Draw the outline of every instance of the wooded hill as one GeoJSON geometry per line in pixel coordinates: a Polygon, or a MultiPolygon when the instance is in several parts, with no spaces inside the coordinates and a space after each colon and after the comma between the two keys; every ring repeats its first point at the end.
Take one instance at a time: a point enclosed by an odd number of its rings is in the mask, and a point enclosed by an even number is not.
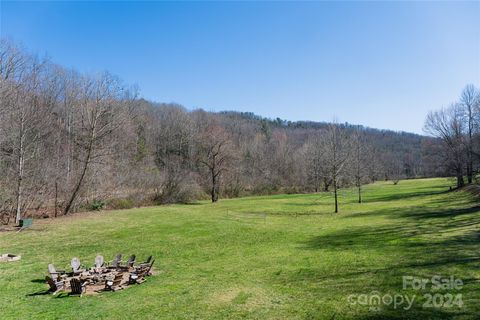
{"type": "Polygon", "coordinates": [[[325,191],[355,185],[361,190],[361,185],[378,180],[391,180],[395,182],[403,178],[428,177],[448,174],[447,168],[441,165],[440,140],[409,133],[367,128],[358,125],[304,121],[292,122],[279,119],[266,119],[253,114],[228,111],[215,113],[198,110],[189,111],[180,105],[155,103],[138,98],[137,89],[126,85],[117,77],[107,73],[91,75],[81,74],[30,54],[6,40],[2,40],[0,48],[0,209],[2,221],[9,222],[29,214],[56,216],[74,211],[98,209],[105,207],[122,208],[145,204],[184,202],[206,198],[217,201],[219,197],[237,197],[242,195],[325,191]]]}

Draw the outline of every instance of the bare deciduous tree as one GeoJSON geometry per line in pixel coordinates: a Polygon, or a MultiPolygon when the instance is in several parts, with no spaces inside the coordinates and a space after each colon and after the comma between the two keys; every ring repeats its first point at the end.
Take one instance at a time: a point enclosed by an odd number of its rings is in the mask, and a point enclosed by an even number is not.
{"type": "Polygon", "coordinates": [[[87,172],[92,162],[98,160],[110,153],[111,142],[107,140],[115,131],[119,129],[128,118],[128,114],[131,109],[131,103],[132,97],[126,88],[123,87],[118,79],[105,72],[96,78],[85,78],[83,81],[81,95],[78,108],[77,123],[78,128],[75,138],[76,145],[81,151],[77,159],[80,165],[80,171],[76,181],[64,209],[64,214],[68,214],[84,181],[87,172]]]}
{"type": "MultiPolygon", "coordinates": [[[[217,201],[221,182],[223,195],[265,194],[328,190],[333,187],[338,212],[338,187],[357,186],[361,194],[361,184],[383,177],[392,178],[443,175],[449,173],[443,168],[453,168],[455,161],[450,148],[444,165],[440,166],[426,150],[430,146],[438,146],[436,139],[413,134],[362,128],[365,137],[371,144],[372,153],[367,149],[356,149],[349,138],[358,126],[261,118],[253,113],[189,111],[178,105],[157,103],[134,99],[119,79],[107,74],[96,76],[81,74],[35,57],[8,41],[0,40],[0,215],[2,221],[17,220],[26,214],[47,216],[61,208],[66,213],[82,209],[92,209],[91,203],[97,200],[104,203],[115,200],[141,204],[188,201],[203,197],[199,186],[203,185],[213,201],[217,201]],[[362,157],[371,156],[366,167],[358,167],[358,151],[362,157]],[[362,178],[364,171],[368,171],[368,177],[362,178]]],[[[468,167],[467,175],[471,176],[480,163],[479,106],[473,102],[472,89],[468,86],[462,98],[461,134],[455,139],[462,141],[461,162],[468,167]]]]}
{"type": "Polygon", "coordinates": [[[358,193],[358,203],[362,203],[362,185],[367,182],[368,174],[368,169],[372,161],[371,152],[371,146],[367,143],[365,135],[360,129],[357,129],[353,135],[351,143],[352,148],[351,157],[351,164],[352,174],[354,179],[354,183],[357,189],[358,193]]]}
{"type": "Polygon", "coordinates": [[[233,152],[229,135],[222,127],[216,124],[210,124],[199,134],[198,161],[208,169],[211,184],[210,193],[212,202],[217,202],[218,199],[221,175],[227,170],[233,157],[233,152]]]}
{"type": "Polygon", "coordinates": [[[345,172],[348,162],[350,158],[351,146],[350,138],[345,130],[337,123],[335,122],[329,125],[324,134],[324,138],[322,146],[322,150],[325,155],[325,163],[330,180],[331,178],[334,194],[335,210],[333,211],[337,214],[339,210],[338,201],[338,194],[339,182],[345,172]]]}
{"type": "MultiPolygon", "coordinates": [[[[2,151],[5,159],[11,164],[10,169],[14,171],[15,181],[15,219],[18,224],[27,207],[28,197],[33,193],[26,192],[27,178],[31,178],[35,172],[35,161],[40,155],[39,146],[44,137],[48,132],[49,117],[51,113],[41,94],[42,79],[46,61],[41,61],[32,57],[23,56],[12,46],[2,47],[0,66],[1,64],[1,102],[0,113],[2,125],[0,131],[4,137],[2,151]]],[[[38,193],[41,181],[35,181],[35,188],[38,193]]]]}
{"type": "Polygon", "coordinates": [[[458,104],[452,104],[450,107],[442,109],[438,111],[430,112],[427,117],[424,128],[425,131],[430,134],[441,139],[444,143],[446,150],[445,158],[454,169],[457,180],[457,187],[462,187],[464,184],[464,163],[465,165],[464,138],[465,128],[462,120],[463,114],[462,107],[458,104]]]}
{"type": "Polygon", "coordinates": [[[463,108],[466,126],[466,132],[464,142],[465,142],[467,163],[466,167],[466,171],[468,183],[472,183],[473,179],[473,172],[474,150],[473,141],[478,125],[478,116],[480,100],[480,93],[474,86],[470,84],[465,87],[461,95],[460,102],[463,108]]]}

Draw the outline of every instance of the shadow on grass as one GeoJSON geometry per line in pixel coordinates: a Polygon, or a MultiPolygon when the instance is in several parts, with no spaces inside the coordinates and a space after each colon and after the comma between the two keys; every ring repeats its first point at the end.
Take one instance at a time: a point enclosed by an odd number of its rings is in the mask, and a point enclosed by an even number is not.
{"type": "MultiPolygon", "coordinates": [[[[410,218],[416,220],[426,220],[434,218],[450,218],[457,217],[465,215],[470,215],[476,213],[480,213],[480,205],[475,205],[470,207],[464,208],[455,209],[437,210],[424,210],[417,212],[405,212],[400,214],[399,217],[410,218]]],[[[480,216],[477,216],[476,223],[480,222],[479,220],[480,216]]],[[[438,204],[438,201],[434,202],[438,204]]],[[[470,220],[475,220],[474,218],[470,220]]]]}
{"type": "Polygon", "coordinates": [[[42,290],[44,291],[33,292],[35,293],[26,294],[27,298],[28,297],[43,295],[48,295],[52,293],[48,290],[42,290]]]}
{"type": "Polygon", "coordinates": [[[426,320],[449,319],[455,319],[459,318],[464,317],[463,319],[475,319],[468,316],[471,316],[471,314],[465,311],[458,310],[454,311],[448,311],[444,309],[436,308],[423,309],[421,305],[420,306],[414,305],[410,310],[404,310],[403,308],[395,309],[391,307],[382,309],[378,311],[373,311],[369,314],[363,316],[355,317],[355,319],[362,320],[387,320],[385,319],[394,320],[414,320],[419,319],[426,320]]]}
{"type": "Polygon", "coordinates": [[[448,188],[443,188],[439,191],[432,191],[430,187],[428,191],[421,191],[403,192],[405,193],[400,192],[395,194],[384,195],[378,196],[364,195],[364,201],[368,203],[371,202],[387,202],[401,200],[405,200],[425,197],[439,195],[452,192],[448,188]]]}
{"type": "Polygon", "coordinates": [[[57,293],[55,296],[56,299],[71,298],[78,298],[82,297],[78,294],[73,294],[66,292],[59,292],[61,293],[57,293]]]}
{"type": "MultiPolygon", "coordinates": [[[[312,286],[324,294],[325,290],[346,298],[349,294],[357,292],[366,293],[376,290],[383,292],[406,293],[402,289],[402,276],[409,275],[428,278],[434,275],[454,276],[463,280],[464,286],[460,292],[469,302],[465,308],[424,308],[422,298],[408,310],[398,310],[386,305],[378,310],[358,309],[359,313],[354,315],[354,319],[452,319],[456,318],[469,319],[477,319],[480,312],[480,304],[471,302],[480,300],[480,280],[477,275],[480,265],[480,229],[475,226],[480,226],[480,206],[472,201],[468,207],[455,209],[438,209],[442,205],[432,200],[423,207],[396,209],[387,209],[357,214],[361,217],[374,216],[389,216],[391,224],[381,226],[371,225],[356,226],[313,237],[302,243],[300,248],[307,250],[321,250],[328,253],[339,254],[344,251],[354,255],[355,253],[380,252],[370,261],[360,260],[352,265],[340,265],[333,270],[321,264],[315,267],[297,269],[276,277],[276,281],[289,285],[312,286]]],[[[421,296],[431,291],[416,292],[421,296]]],[[[338,317],[349,317],[348,313],[338,317]]]]}
{"type": "MultiPolygon", "coordinates": [[[[456,218],[460,216],[469,215],[477,213],[480,213],[480,205],[477,203],[472,201],[467,208],[444,208],[452,204],[452,199],[439,200],[435,199],[421,205],[408,207],[403,207],[399,209],[395,208],[386,208],[378,210],[351,213],[343,215],[344,218],[360,218],[380,216],[386,216],[390,218],[408,218],[413,221],[422,222],[422,220],[429,220],[437,218],[456,218]],[[439,207],[444,209],[438,209],[439,207]]],[[[480,217],[477,217],[480,221],[480,217]]]]}
{"type": "MultiPolygon", "coordinates": [[[[387,202],[403,200],[413,200],[417,198],[422,198],[426,197],[433,196],[454,192],[445,187],[439,188],[441,190],[432,190],[431,186],[430,188],[424,187],[429,191],[421,191],[401,192],[394,194],[383,195],[373,196],[367,193],[363,195],[363,203],[387,202]]],[[[320,201],[327,198],[329,199],[333,199],[333,196],[331,192],[325,192],[320,194],[321,195],[316,201],[302,202],[293,202],[283,204],[287,207],[316,207],[320,205],[329,205],[329,203],[324,203],[320,201]]],[[[345,200],[341,203],[346,204],[353,204],[358,203],[357,196],[356,192],[352,192],[353,197],[352,195],[351,199],[345,200]]]]}
{"type": "Polygon", "coordinates": [[[480,225],[480,206],[475,205],[470,207],[457,209],[435,210],[422,208],[414,212],[407,211],[399,212],[395,209],[385,209],[378,211],[356,214],[362,217],[384,215],[392,218],[392,223],[384,226],[360,226],[352,228],[343,229],[336,232],[314,237],[303,243],[303,248],[310,249],[324,249],[349,250],[357,248],[380,249],[385,249],[389,247],[401,248],[410,250],[418,246],[423,253],[428,248],[432,254],[436,250],[447,252],[451,250],[461,250],[456,253],[460,254],[467,249],[477,249],[480,244],[480,229],[470,229],[480,225]],[[462,235],[448,235],[463,228],[471,228],[468,230],[464,230],[462,235]]]}
{"type": "Polygon", "coordinates": [[[200,206],[204,204],[205,203],[197,202],[189,202],[185,203],[182,203],[182,205],[189,206],[200,206]]]}
{"type": "Polygon", "coordinates": [[[41,279],[34,279],[29,282],[36,283],[46,284],[46,282],[45,278],[41,279]]]}

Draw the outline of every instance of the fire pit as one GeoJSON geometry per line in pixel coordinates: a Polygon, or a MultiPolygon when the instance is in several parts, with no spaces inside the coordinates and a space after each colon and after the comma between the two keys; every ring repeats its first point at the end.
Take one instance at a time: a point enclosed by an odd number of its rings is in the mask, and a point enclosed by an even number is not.
{"type": "Polygon", "coordinates": [[[71,295],[93,294],[103,291],[115,291],[123,289],[131,285],[143,283],[146,277],[152,275],[152,267],[155,260],[151,256],[144,262],[136,263],[134,254],[125,262],[121,260],[121,254],[119,254],[109,263],[104,262],[103,256],[97,256],[95,260],[95,265],[90,268],[83,268],[78,258],[73,258],[71,262],[72,272],[67,272],[63,270],[57,270],[51,263],[48,267],[50,275],[45,278],[50,287],[50,291],[54,294],[61,292],[66,292],[71,295]]]}

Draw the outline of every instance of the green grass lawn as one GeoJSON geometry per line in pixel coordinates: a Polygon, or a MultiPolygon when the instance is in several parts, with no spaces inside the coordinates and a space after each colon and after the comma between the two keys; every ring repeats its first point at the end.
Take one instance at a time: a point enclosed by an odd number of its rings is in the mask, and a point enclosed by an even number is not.
{"type": "Polygon", "coordinates": [[[227,318],[280,319],[480,319],[480,207],[467,192],[448,192],[451,181],[444,179],[402,180],[397,186],[388,181],[365,186],[364,204],[357,204],[354,190],[340,190],[340,214],[333,214],[332,194],[282,195],[221,200],[217,205],[206,202],[189,205],[176,205],[74,215],[70,217],[35,221],[33,228],[20,233],[0,232],[0,251],[23,255],[20,262],[0,263],[0,319],[223,319],[227,318]],[[60,268],[67,268],[72,257],[79,257],[84,264],[92,265],[96,255],[101,254],[110,260],[118,251],[128,255],[135,253],[142,260],[154,254],[157,274],[143,284],[118,292],[79,297],[57,296],[39,294],[48,287],[43,282],[49,262],[60,268]],[[430,278],[434,275],[461,278],[465,286],[460,290],[442,290],[434,293],[462,294],[463,307],[423,308],[431,288],[423,290],[402,290],[402,275],[430,278]],[[384,304],[373,310],[369,306],[349,303],[350,294],[369,294],[376,291],[383,296],[389,294],[416,295],[410,311],[384,304]]]}

